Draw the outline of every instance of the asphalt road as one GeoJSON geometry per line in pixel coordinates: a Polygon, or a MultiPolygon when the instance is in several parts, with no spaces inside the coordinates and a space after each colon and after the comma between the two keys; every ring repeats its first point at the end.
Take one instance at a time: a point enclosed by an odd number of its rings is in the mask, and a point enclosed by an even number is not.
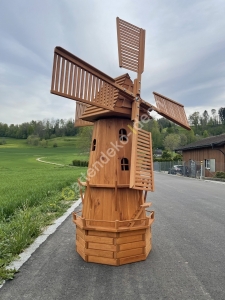
{"type": "Polygon", "coordinates": [[[225,184],[214,183],[170,175],[155,173],[155,180],[156,191],[148,195],[148,201],[154,203],[152,207],[155,211],[155,221],[152,228],[153,236],[153,248],[146,261],[117,267],[88,263],[84,262],[74,250],[74,240],[75,230],[70,217],[42,245],[21,268],[14,280],[7,282],[0,291],[0,300],[18,300],[22,299],[35,300],[94,299],[98,300],[103,299],[117,300],[158,299],[198,299],[225,299],[225,184]]]}

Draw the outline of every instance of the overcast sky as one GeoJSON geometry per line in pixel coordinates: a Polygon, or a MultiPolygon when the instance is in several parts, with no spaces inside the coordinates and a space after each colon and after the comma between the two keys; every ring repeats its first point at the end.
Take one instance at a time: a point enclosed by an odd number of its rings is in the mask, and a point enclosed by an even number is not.
{"type": "Polygon", "coordinates": [[[183,104],[188,115],[196,111],[202,112],[206,109],[210,112],[213,108],[217,110],[221,107],[225,107],[225,0],[113,0],[0,0],[0,122],[18,124],[31,121],[55,118],[64,119],[74,118],[75,102],[65,98],[50,94],[51,76],[54,46],[61,46],[113,78],[128,72],[133,80],[135,73],[119,68],[118,61],[116,26],[116,16],[146,30],[145,61],[145,68],[142,78],[142,91],[141,95],[144,100],[154,104],[153,90],[183,104]]]}

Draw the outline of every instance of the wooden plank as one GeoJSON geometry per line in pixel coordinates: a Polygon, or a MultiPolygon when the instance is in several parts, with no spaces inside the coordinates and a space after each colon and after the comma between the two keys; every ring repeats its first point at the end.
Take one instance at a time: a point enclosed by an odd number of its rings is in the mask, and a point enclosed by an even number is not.
{"type": "Polygon", "coordinates": [[[131,249],[136,248],[140,248],[140,247],[142,248],[146,246],[146,241],[137,241],[139,242],[135,242],[124,244],[119,245],[119,251],[122,251],[131,249]]]}
{"type": "Polygon", "coordinates": [[[85,249],[85,254],[89,256],[89,255],[93,256],[91,255],[95,256],[109,258],[114,258],[113,255],[114,252],[110,251],[101,250],[95,249],[85,249]]]}
{"type": "Polygon", "coordinates": [[[107,250],[112,251],[116,251],[116,246],[114,245],[105,244],[97,243],[89,242],[88,244],[88,248],[91,249],[107,250]]]}
{"type": "Polygon", "coordinates": [[[107,237],[114,238],[118,235],[117,234],[116,232],[110,232],[100,231],[88,230],[88,236],[94,236],[107,237]]]}
{"type": "Polygon", "coordinates": [[[77,246],[76,245],[76,250],[78,253],[83,259],[83,260],[87,261],[85,254],[82,250],[82,248],[81,248],[77,246]]]}
{"type": "Polygon", "coordinates": [[[76,240],[76,246],[80,248],[79,249],[83,252],[85,251],[85,246],[84,246],[79,242],[81,241],[76,240]]]}
{"type": "Polygon", "coordinates": [[[73,84],[72,90],[71,96],[72,94],[72,96],[76,96],[76,92],[77,82],[78,84],[77,75],[78,69],[75,64],[74,66],[73,64],[73,73],[72,77],[73,75],[72,82],[72,86],[73,84]]]}
{"type": "Polygon", "coordinates": [[[129,257],[138,255],[143,254],[144,248],[142,247],[143,248],[128,249],[124,251],[120,251],[116,253],[116,257],[119,258],[129,257]]]}
{"type": "Polygon", "coordinates": [[[60,65],[61,57],[57,55],[57,59],[56,72],[56,78],[55,85],[54,89],[57,91],[58,91],[59,85],[59,79],[60,65]]]}
{"type": "Polygon", "coordinates": [[[81,229],[77,226],[76,229],[76,235],[80,236],[82,239],[85,239],[85,231],[81,229]]]}
{"type": "Polygon", "coordinates": [[[146,237],[145,235],[146,242],[147,244],[150,240],[152,235],[151,233],[151,229],[150,231],[151,227],[150,229],[146,229],[146,237]]]}
{"type": "Polygon", "coordinates": [[[58,55],[54,54],[53,64],[52,77],[51,89],[54,89],[55,85],[56,77],[56,72],[57,60],[57,56],[58,55]]]}
{"type": "Polygon", "coordinates": [[[145,46],[145,30],[141,29],[140,34],[140,42],[139,59],[139,66],[138,73],[142,74],[144,70],[144,62],[145,46]]]}
{"type": "MultiPolygon", "coordinates": [[[[76,94],[76,98],[80,98],[80,82],[81,72],[81,68],[76,66],[77,72],[76,77],[74,77],[74,81],[76,81],[76,88],[74,96],[74,98],[76,94]]],[[[88,102],[89,104],[89,101],[88,102]]]]}
{"type": "Polygon", "coordinates": [[[72,89],[73,77],[73,73],[74,65],[72,64],[70,64],[70,68],[69,81],[68,94],[72,94],[72,89]]]}
{"type": "Polygon", "coordinates": [[[149,242],[146,246],[145,251],[147,257],[150,252],[152,248],[151,242],[150,244],[149,242]]]}
{"type": "Polygon", "coordinates": [[[141,261],[146,259],[146,255],[145,254],[141,254],[141,255],[134,256],[121,258],[119,260],[119,265],[120,265],[136,262],[141,261]]]}
{"type": "Polygon", "coordinates": [[[88,262],[92,262],[101,264],[114,265],[116,266],[117,264],[117,259],[106,258],[102,257],[92,256],[88,256],[88,262]]]}
{"type": "Polygon", "coordinates": [[[119,237],[122,237],[120,238],[124,237],[136,235],[145,234],[146,230],[144,229],[140,229],[142,230],[137,230],[122,232],[119,233],[119,237]]]}
{"type": "Polygon", "coordinates": [[[85,247],[85,240],[83,239],[78,235],[76,237],[76,242],[77,240],[79,244],[83,247],[85,247]]]}
{"type": "Polygon", "coordinates": [[[85,236],[85,241],[90,242],[100,243],[105,244],[113,244],[113,238],[104,237],[92,236],[85,236]]]}
{"type": "Polygon", "coordinates": [[[60,88],[59,90],[62,94],[63,89],[64,79],[64,70],[65,60],[66,59],[62,58],[61,70],[60,79],[60,88]]]}
{"type": "Polygon", "coordinates": [[[123,244],[132,242],[141,241],[143,240],[143,235],[133,235],[135,236],[130,236],[119,238],[117,240],[117,244],[123,244]]]}
{"type": "Polygon", "coordinates": [[[68,75],[69,71],[69,61],[66,61],[65,70],[65,74],[64,89],[64,93],[67,94],[68,86],[68,77],[69,73],[68,75]]]}

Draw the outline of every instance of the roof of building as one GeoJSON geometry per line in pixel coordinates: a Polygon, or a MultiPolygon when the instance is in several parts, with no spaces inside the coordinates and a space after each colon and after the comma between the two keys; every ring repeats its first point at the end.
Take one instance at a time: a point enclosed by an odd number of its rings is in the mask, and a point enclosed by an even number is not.
{"type": "Polygon", "coordinates": [[[174,150],[179,151],[188,150],[200,148],[206,148],[211,147],[209,148],[221,146],[225,145],[225,134],[220,134],[222,135],[213,136],[206,138],[200,140],[182,147],[180,147],[174,150]]]}

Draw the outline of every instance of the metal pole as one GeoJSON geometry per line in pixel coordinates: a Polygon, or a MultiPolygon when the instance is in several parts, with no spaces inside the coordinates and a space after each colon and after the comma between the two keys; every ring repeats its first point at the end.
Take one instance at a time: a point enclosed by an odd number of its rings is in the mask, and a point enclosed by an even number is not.
{"type": "Polygon", "coordinates": [[[203,161],[201,161],[201,172],[200,179],[202,179],[203,175],[202,177],[203,173],[203,161]]]}

